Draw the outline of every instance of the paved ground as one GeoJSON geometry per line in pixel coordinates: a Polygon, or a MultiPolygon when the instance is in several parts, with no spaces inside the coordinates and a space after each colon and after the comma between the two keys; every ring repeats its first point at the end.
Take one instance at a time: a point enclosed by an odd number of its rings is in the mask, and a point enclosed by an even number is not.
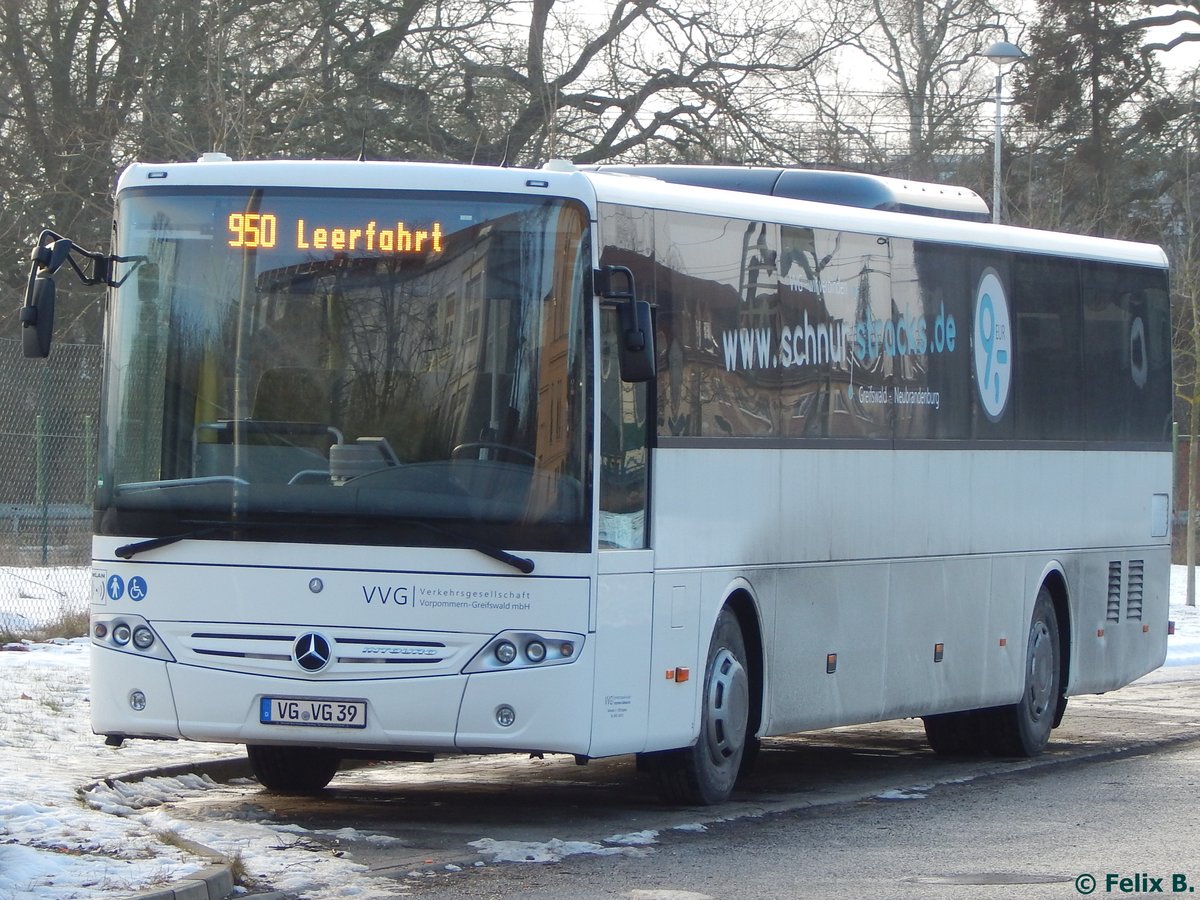
{"type": "Polygon", "coordinates": [[[882,796],[901,798],[923,794],[934,788],[1075,763],[1172,748],[1200,738],[1200,669],[1167,669],[1108,696],[1073,698],[1062,728],[1055,732],[1049,752],[1037,760],[945,760],[928,751],[919,719],[767,740],[754,775],[742,782],[730,803],[714,808],[680,808],[660,805],[650,784],[635,772],[632,757],[576,766],[570,758],[454,757],[431,763],[384,764],[342,772],[320,799],[286,798],[267,794],[254,784],[238,783],[172,805],[173,816],[206,820],[260,818],[314,830],[313,851],[348,855],[377,874],[412,881],[412,872],[445,872],[447,865],[467,868],[492,857],[470,844],[481,839],[527,846],[527,855],[536,856],[558,843],[576,841],[612,848],[613,838],[649,830],[685,843],[700,826],[849,804],[882,796]],[[397,840],[383,848],[367,840],[329,834],[342,828],[389,836],[397,840]]]}

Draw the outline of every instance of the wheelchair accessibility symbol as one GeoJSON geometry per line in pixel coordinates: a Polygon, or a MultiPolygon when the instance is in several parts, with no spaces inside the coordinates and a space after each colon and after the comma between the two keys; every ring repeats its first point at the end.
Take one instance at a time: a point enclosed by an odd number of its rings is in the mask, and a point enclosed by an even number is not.
{"type": "Polygon", "coordinates": [[[119,575],[112,575],[106,582],[106,591],[110,600],[117,601],[127,594],[130,599],[136,602],[145,599],[148,593],[148,586],[144,578],[140,576],[135,576],[129,579],[128,586],[119,575]]]}

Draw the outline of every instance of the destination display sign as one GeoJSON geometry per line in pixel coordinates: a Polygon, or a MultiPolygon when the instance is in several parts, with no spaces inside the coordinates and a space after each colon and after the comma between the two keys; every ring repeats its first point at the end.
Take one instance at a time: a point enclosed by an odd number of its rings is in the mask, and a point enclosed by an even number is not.
{"type": "Polygon", "coordinates": [[[227,216],[228,247],[246,250],[323,250],[393,254],[439,254],[443,252],[443,224],[439,221],[417,224],[391,219],[368,219],[352,224],[337,224],[319,217],[281,217],[275,213],[238,211],[227,216]]]}

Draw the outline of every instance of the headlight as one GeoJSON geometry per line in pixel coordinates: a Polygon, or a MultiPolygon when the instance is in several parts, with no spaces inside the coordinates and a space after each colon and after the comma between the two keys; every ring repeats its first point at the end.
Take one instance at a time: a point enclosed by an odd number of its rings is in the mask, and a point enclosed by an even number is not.
{"type": "Polygon", "coordinates": [[[107,649],[172,662],[176,661],[162,638],[155,630],[148,620],[138,615],[120,613],[92,615],[90,632],[93,645],[107,649]]]}
{"type": "Polygon", "coordinates": [[[495,658],[502,664],[507,665],[512,662],[516,658],[517,652],[516,646],[511,641],[501,641],[495,647],[495,658]]]}
{"type": "Polygon", "coordinates": [[[585,635],[562,632],[537,632],[512,630],[499,633],[489,639],[462,670],[464,674],[505,671],[512,671],[573,663],[578,657],[585,641],[585,635]]]}

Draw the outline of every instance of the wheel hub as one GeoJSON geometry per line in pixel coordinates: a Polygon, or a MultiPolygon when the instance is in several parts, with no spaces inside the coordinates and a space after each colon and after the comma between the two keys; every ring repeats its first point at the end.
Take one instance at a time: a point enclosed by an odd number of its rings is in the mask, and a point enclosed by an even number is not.
{"type": "Polygon", "coordinates": [[[705,738],[708,751],[713,761],[719,765],[727,764],[737,758],[743,749],[749,712],[749,681],[745,669],[733,654],[727,649],[721,649],[713,660],[711,677],[706,691],[707,727],[705,738]]]}
{"type": "Polygon", "coordinates": [[[1038,620],[1034,625],[1031,633],[1029,659],[1030,667],[1027,698],[1030,713],[1035,720],[1040,719],[1047,711],[1054,699],[1054,684],[1055,680],[1054,663],[1055,654],[1049,629],[1045,622],[1038,620]]]}

